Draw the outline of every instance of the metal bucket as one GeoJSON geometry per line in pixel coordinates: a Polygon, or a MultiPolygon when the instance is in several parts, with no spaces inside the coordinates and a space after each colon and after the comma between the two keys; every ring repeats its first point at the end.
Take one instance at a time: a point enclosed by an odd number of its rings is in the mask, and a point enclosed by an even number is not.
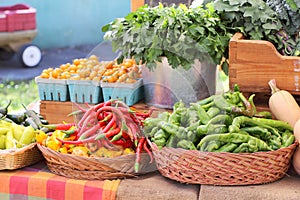
{"type": "Polygon", "coordinates": [[[167,58],[163,57],[161,63],[157,63],[157,65],[154,71],[150,71],[146,66],[143,66],[142,71],[143,80],[144,84],[145,100],[146,104],[154,106],[161,108],[172,109],[174,104],[181,99],[187,105],[192,102],[205,98],[215,93],[216,89],[216,66],[212,64],[201,63],[197,59],[189,70],[185,70],[181,68],[173,69],[168,63],[167,58]]]}

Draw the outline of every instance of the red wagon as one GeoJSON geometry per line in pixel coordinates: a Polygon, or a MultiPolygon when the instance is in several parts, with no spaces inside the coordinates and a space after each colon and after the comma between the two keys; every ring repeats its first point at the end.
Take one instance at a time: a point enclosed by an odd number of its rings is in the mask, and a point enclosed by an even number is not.
{"type": "Polygon", "coordinates": [[[40,49],[37,45],[31,44],[32,40],[36,37],[37,33],[36,22],[36,9],[24,4],[15,4],[17,5],[0,7],[0,60],[11,58],[14,54],[17,54],[18,58],[23,65],[27,67],[34,67],[38,66],[42,58],[42,54],[40,49]]]}

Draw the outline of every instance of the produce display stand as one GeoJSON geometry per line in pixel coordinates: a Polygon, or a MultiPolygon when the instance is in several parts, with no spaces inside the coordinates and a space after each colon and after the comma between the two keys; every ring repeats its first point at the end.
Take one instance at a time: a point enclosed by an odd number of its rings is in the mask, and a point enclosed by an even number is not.
{"type": "Polygon", "coordinates": [[[31,44],[32,40],[36,37],[37,33],[36,24],[36,10],[28,5],[22,4],[15,4],[17,5],[10,6],[0,7],[0,50],[1,54],[6,56],[0,56],[1,60],[6,60],[10,58],[15,54],[17,54],[18,58],[22,65],[26,67],[36,67],[41,62],[42,58],[42,54],[40,49],[37,45],[31,44]]]}

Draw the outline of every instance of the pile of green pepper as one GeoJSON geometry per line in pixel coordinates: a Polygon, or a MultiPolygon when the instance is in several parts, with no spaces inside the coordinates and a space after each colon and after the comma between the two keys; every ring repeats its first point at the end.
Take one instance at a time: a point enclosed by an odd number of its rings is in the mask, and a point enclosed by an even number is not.
{"type": "Polygon", "coordinates": [[[144,131],[146,136],[161,149],[163,147],[183,148],[189,150],[196,150],[214,152],[231,152],[235,153],[248,152],[267,151],[276,150],[291,145],[295,139],[293,132],[293,128],[287,123],[279,120],[272,119],[272,114],[268,111],[257,112],[256,107],[253,100],[255,95],[254,93],[247,99],[236,85],[233,90],[227,92],[222,94],[213,95],[204,99],[191,103],[188,107],[181,101],[176,102],[173,107],[173,112],[166,111],[159,114],[157,118],[147,118],[144,122],[144,131]]]}

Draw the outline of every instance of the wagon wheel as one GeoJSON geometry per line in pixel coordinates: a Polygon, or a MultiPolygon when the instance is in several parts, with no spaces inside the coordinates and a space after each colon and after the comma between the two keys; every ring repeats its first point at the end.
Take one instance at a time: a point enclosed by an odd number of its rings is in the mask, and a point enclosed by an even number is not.
{"type": "Polygon", "coordinates": [[[26,44],[22,46],[18,52],[18,57],[23,65],[27,67],[35,67],[39,65],[42,59],[42,54],[40,49],[38,46],[31,44],[26,44]]]}

